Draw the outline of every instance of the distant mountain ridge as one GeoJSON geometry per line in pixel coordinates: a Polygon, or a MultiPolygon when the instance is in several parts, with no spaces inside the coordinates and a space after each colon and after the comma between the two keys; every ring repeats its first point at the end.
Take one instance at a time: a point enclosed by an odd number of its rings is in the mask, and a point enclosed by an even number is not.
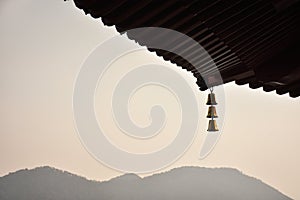
{"type": "Polygon", "coordinates": [[[219,168],[215,169],[195,167],[187,167],[177,168],[167,172],[153,175],[149,177],[141,178],[134,174],[128,174],[103,182],[91,181],[68,172],[49,167],[40,167],[30,170],[21,170],[2,177],[0,179],[0,199],[5,200],[107,200],[179,200],[183,199],[188,200],[251,200],[284,200],[291,199],[278,191],[259,180],[242,174],[238,170],[227,168],[219,168]]]}

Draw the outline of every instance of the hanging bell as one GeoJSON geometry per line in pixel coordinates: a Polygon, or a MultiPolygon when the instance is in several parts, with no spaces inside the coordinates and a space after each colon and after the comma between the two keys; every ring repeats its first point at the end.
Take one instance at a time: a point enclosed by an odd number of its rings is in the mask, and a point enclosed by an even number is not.
{"type": "Polygon", "coordinates": [[[207,118],[218,118],[216,111],[216,107],[214,106],[210,106],[208,110],[207,118]]]}
{"type": "Polygon", "coordinates": [[[213,120],[209,120],[208,130],[206,130],[210,132],[219,131],[219,129],[218,129],[216,121],[212,119],[213,120]]]}
{"type": "Polygon", "coordinates": [[[215,94],[214,93],[210,93],[209,95],[208,93],[208,97],[206,105],[217,105],[216,99],[215,98],[215,94]]]}

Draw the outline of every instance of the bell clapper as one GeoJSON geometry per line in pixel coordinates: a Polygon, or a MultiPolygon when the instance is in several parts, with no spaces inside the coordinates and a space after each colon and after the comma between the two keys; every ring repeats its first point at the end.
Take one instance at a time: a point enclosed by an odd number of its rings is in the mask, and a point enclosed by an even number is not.
{"type": "Polygon", "coordinates": [[[216,111],[216,107],[213,105],[217,105],[216,99],[215,98],[215,94],[213,92],[213,87],[212,87],[208,89],[210,89],[210,94],[208,94],[208,97],[206,105],[209,105],[208,114],[207,113],[207,118],[212,118],[209,121],[207,132],[212,132],[219,131],[218,127],[217,126],[216,120],[213,119],[218,117],[216,111]]]}

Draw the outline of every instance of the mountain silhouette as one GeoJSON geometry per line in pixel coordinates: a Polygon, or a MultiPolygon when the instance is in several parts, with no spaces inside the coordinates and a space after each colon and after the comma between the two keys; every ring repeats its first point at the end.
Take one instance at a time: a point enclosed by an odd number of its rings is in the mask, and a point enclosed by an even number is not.
{"type": "Polygon", "coordinates": [[[270,200],[282,200],[291,199],[261,181],[243,174],[237,170],[228,168],[215,168],[217,169],[194,167],[187,167],[177,168],[167,172],[153,175],[149,177],[141,178],[134,174],[126,174],[122,176],[114,178],[109,181],[102,182],[92,181],[68,172],[49,167],[40,167],[30,170],[22,170],[12,173],[0,178],[0,199],[3,200],[103,200],[179,200],[183,199],[190,200],[270,200]]]}

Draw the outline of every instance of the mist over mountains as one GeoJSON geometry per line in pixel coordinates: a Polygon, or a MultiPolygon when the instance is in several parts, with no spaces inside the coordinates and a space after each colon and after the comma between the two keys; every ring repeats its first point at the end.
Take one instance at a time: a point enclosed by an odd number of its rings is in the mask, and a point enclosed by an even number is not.
{"type": "Polygon", "coordinates": [[[153,176],[142,178],[134,174],[127,174],[117,177],[105,182],[91,181],[76,175],[50,167],[40,167],[30,170],[21,170],[10,174],[0,178],[0,199],[3,200],[103,200],[161,200],[179,200],[183,199],[190,200],[248,200],[284,200],[291,199],[278,191],[259,180],[245,175],[237,170],[228,168],[221,168],[215,169],[195,167],[185,167],[174,169],[168,172],[153,175],[153,176]]]}

